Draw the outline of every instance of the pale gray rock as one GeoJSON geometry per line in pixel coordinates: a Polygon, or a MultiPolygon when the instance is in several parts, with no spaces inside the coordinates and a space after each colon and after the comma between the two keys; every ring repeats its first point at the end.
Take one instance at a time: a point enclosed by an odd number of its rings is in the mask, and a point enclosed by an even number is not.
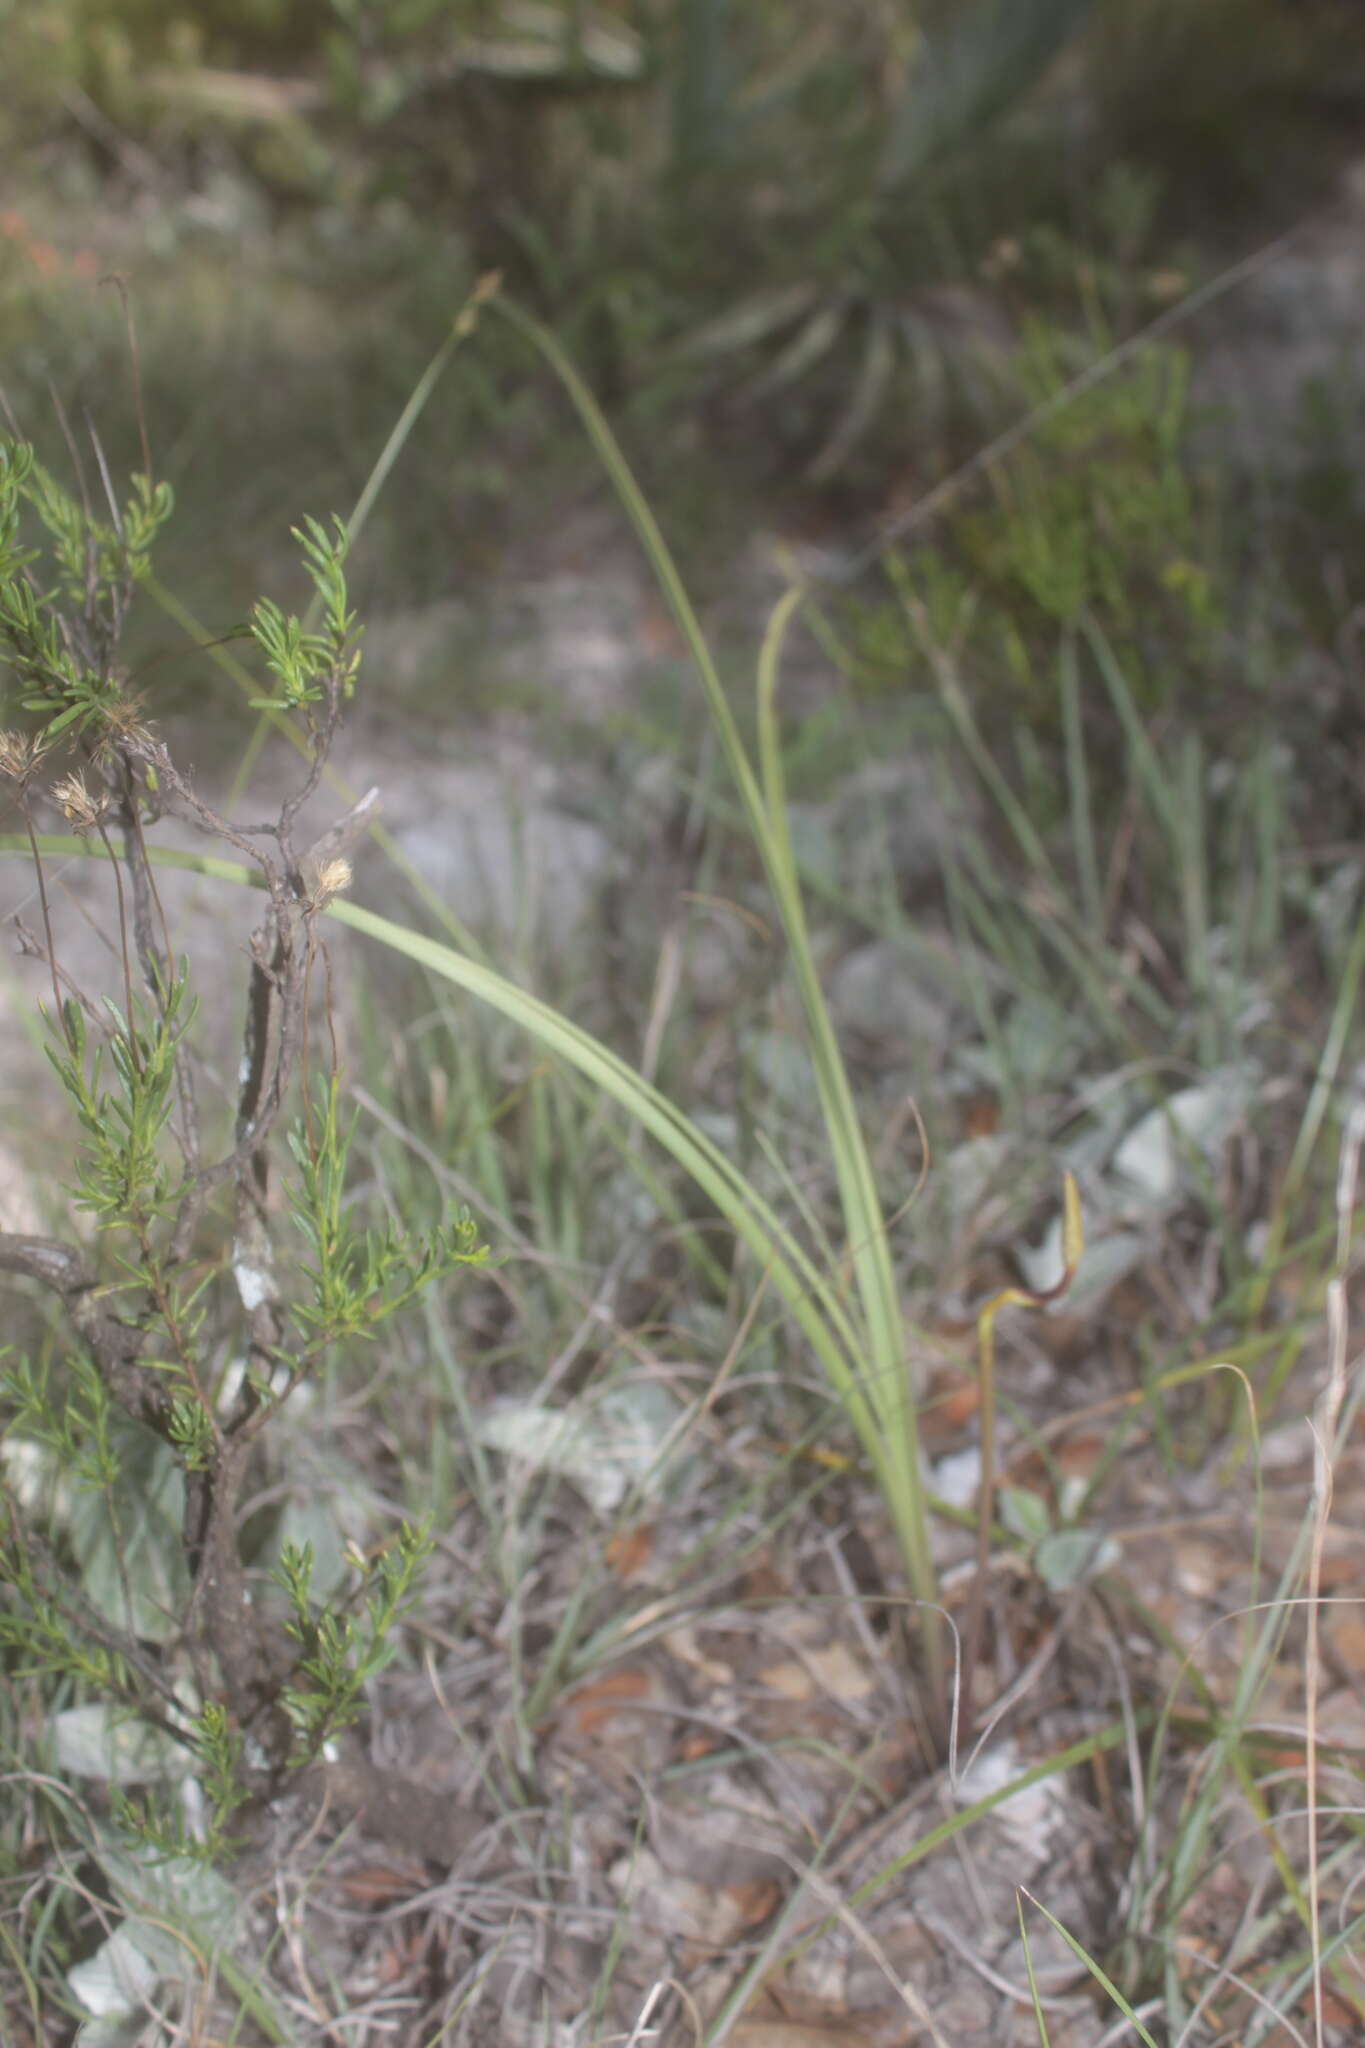
{"type": "Polygon", "coordinates": [[[588,913],[611,870],[612,852],[607,836],[593,822],[569,814],[536,789],[534,775],[517,780],[507,771],[453,766],[434,772],[409,774],[388,803],[391,830],[403,854],[462,922],[500,938],[533,938],[552,947],[570,939],[588,913]]]}
{"type": "Polygon", "coordinates": [[[960,784],[947,784],[937,764],[926,755],[908,753],[890,759],[870,761],[842,781],[834,805],[834,830],[844,851],[842,880],[855,897],[891,881],[903,892],[939,882],[944,845],[960,836],[961,820],[980,810],[979,795],[964,776],[960,784]]]}
{"type": "Polygon", "coordinates": [[[400,694],[426,693],[495,708],[501,696],[523,705],[543,700],[583,718],[600,716],[629,704],[641,665],[648,583],[627,555],[625,567],[607,560],[586,573],[555,573],[533,581],[500,583],[480,593],[478,601],[456,596],[369,620],[365,637],[365,670],[400,694]]]}
{"type": "Polygon", "coordinates": [[[941,1053],[948,1044],[954,1024],[954,1006],[941,990],[930,986],[925,970],[918,968],[892,940],[873,940],[849,952],[835,969],[828,986],[829,1003],[837,1025],[884,1045],[897,1059],[941,1053]]]}

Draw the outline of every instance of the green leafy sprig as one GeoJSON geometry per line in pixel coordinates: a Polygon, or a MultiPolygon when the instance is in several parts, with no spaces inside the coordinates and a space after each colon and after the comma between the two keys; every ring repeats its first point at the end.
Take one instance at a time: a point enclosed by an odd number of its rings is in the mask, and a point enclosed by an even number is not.
{"type": "Polygon", "coordinates": [[[365,1566],[359,1593],[361,1612],[344,1612],[328,1604],[314,1612],[310,1589],[314,1562],[311,1544],[285,1546],[273,1577],[289,1597],[291,1612],[285,1628],[302,1650],[295,1681],[283,1694],[284,1707],[299,1734],[298,1763],[317,1755],[326,1741],[358,1718],[365,1686],[391,1662],[396,1652],[395,1626],[413,1603],[421,1570],[433,1546],[426,1528],[403,1524],[395,1541],[365,1566]]]}

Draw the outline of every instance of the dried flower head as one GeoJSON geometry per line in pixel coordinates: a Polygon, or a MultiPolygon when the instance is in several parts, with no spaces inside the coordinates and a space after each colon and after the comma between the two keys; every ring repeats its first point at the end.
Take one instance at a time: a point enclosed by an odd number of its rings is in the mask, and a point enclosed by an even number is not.
{"type": "Polygon", "coordinates": [[[51,794],[69,824],[80,834],[93,830],[107,813],[110,801],[107,794],[92,795],[80,773],[71,773],[53,784],[51,794]]]}
{"type": "Polygon", "coordinates": [[[350,885],[352,878],[351,864],[343,858],[336,857],[325,861],[318,868],[312,902],[313,909],[319,909],[332,897],[345,891],[350,885]]]}
{"type": "Polygon", "coordinates": [[[125,683],[121,685],[120,693],[110,693],[102,705],[104,729],[99,739],[96,752],[102,754],[115,747],[124,747],[137,758],[145,752],[151,737],[151,730],[147,722],[144,698],[125,683]]]}
{"type": "Polygon", "coordinates": [[[0,775],[18,786],[21,792],[26,788],[48,750],[42,739],[11,730],[2,730],[0,734],[0,775]]]}

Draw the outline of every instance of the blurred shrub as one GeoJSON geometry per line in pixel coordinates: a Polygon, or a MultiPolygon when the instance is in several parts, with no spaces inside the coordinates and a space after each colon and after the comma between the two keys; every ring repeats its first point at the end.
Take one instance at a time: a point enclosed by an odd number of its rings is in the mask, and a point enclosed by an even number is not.
{"type": "Polygon", "coordinates": [[[1365,104],[1365,45],[1354,0],[842,0],[493,0],[0,0],[12,86],[0,116],[0,144],[54,147],[118,179],[142,149],[161,188],[250,193],[262,226],[302,211],[325,221],[337,247],[383,220],[398,247],[460,248],[474,269],[495,268],[545,313],[608,400],[634,399],[651,444],[664,417],[712,417],[754,466],[858,498],[938,472],[1018,406],[1012,364],[1026,291],[1054,325],[1093,328],[1094,307],[1118,339],[1153,311],[1141,260],[1182,290],[1190,266],[1139,254],[1189,229],[1226,243],[1236,195],[1288,208],[1350,147],[1345,116],[1365,104]]]}
{"type": "Polygon", "coordinates": [[[877,689],[900,688],[919,658],[899,596],[901,582],[913,591],[933,644],[954,649],[985,699],[1028,725],[1051,725],[1057,717],[1057,647],[1088,621],[1121,656],[1136,704],[1150,714],[1187,692],[1192,665],[1203,676],[1217,675],[1226,642],[1235,570],[1222,530],[1224,508],[1218,482],[1191,454],[1187,358],[1177,347],[1153,345],[1128,370],[1076,395],[1049,418],[1046,407],[1084,365],[1069,336],[1039,321],[1028,331],[1023,352],[1023,383],[1039,410],[1035,429],[1014,455],[991,471],[984,491],[949,516],[938,539],[913,548],[893,577],[897,594],[885,603],[854,600],[847,605],[850,639],[864,682],[877,689]]]}
{"type": "Polygon", "coordinates": [[[1090,67],[1091,115],[1099,140],[1108,148],[1161,166],[1170,210],[1184,221],[1228,231],[1232,207],[1253,212],[1301,207],[1333,174],[1345,152],[1358,148],[1360,114],[1365,104],[1365,39],[1358,0],[1118,0],[1099,11],[1090,67]]]}

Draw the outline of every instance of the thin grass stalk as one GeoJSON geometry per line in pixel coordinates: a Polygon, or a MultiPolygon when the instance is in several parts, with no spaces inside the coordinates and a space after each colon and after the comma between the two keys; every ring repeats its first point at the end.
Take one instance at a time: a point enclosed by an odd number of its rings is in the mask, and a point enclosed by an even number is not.
{"type": "MultiPolygon", "coordinates": [[[[911,1397],[904,1325],[880,1199],[847,1074],[813,960],[790,836],[776,707],[778,667],[783,638],[802,597],[793,590],[776,607],[763,641],[758,668],[758,750],[781,914],[811,1038],[811,1053],[867,1333],[870,1436],[863,1439],[892,1514],[916,1599],[932,1604],[937,1591],[929,1546],[915,1402],[911,1397]]],[[[933,1682],[941,1679],[941,1643],[936,1618],[924,1632],[933,1682]]]]}
{"type": "Polygon", "coordinates": [[[999,808],[1020,851],[1040,883],[1045,909],[1025,895],[1012,901],[1011,911],[1026,910],[1043,936],[1062,957],[1112,1044],[1127,1058],[1141,1052],[1108,991],[1107,979],[1114,980],[1134,1002],[1147,1009],[1158,1000],[1142,981],[1128,973],[1115,973],[1116,964],[1101,947],[1099,964],[1088,957],[1085,943],[1076,939],[1066,927],[1066,890],[1034,824],[986,745],[959,678],[943,649],[931,639],[921,606],[909,594],[903,571],[896,580],[903,606],[928,663],[942,701],[966,753],[999,808]]]}
{"type": "MultiPolygon", "coordinates": [[[[352,545],[359,536],[376,499],[452,355],[471,330],[460,323],[478,298],[477,289],[413,390],[363,488],[345,529],[352,545]]],[[[199,651],[207,652],[250,699],[259,695],[259,684],[217,643],[179,600],[151,573],[142,578],[141,589],[186,632],[199,651]]],[[[302,755],[308,756],[307,738],[284,713],[266,706],[259,713],[244,750],[224,806],[229,815],[235,810],[268,737],[273,733],[284,734],[302,755]]],[[[304,630],[313,630],[321,601],[315,594],[303,619],[304,630]]],[[[324,780],[341,794],[347,795],[346,786],[329,766],[324,768],[324,780]]]]}
{"type": "Polygon", "coordinates": [[[1207,871],[1207,840],[1204,807],[1203,751],[1197,735],[1187,733],[1179,755],[1177,771],[1180,829],[1176,849],[1184,934],[1186,979],[1199,1015],[1200,1058],[1206,1067],[1216,1062],[1218,1020],[1209,1007],[1209,891],[1207,871]]]}
{"type": "Polygon", "coordinates": [[[1028,984],[1028,967],[1036,956],[1029,945],[1029,937],[1015,910],[1016,898],[1006,893],[1001,878],[982,842],[971,831],[963,831],[957,844],[940,849],[940,861],[945,871],[952,870],[952,887],[956,891],[964,918],[1005,990],[1028,984]]]}
{"type": "Polygon", "coordinates": [[[1040,2048],[1051,2048],[1050,2038],[1034,1969],[1031,1948],[1023,1912],[1023,1903],[1021,1893],[1016,1889],[1016,1909],[1035,2026],[1039,2036],[1040,2048]]]}
{"type": "MultiPolygon", "coordinates": [[[[1016,1794],[1063,1774],[1127,1743],[1130,1735],[1130,1726],[1121,1719],[1108,1723],[968,1804],[955,1809],[949,1816],[920,1835],[908,1849],[860,1884],[843,1903],[843,1914],[859,1912],[892,1883],[923,1862],[1016,1794]]],[[[841,1915],[833,1912],[808,1929],[776,1958],[779,1967],[785,1965],[827,1933],[841,1915]]],[[[1134,1716],[1139,1733],[1152,1726],[1153,1710],[1144,1706],[1134,1716]]]]}
{"type": "Polygon", "coordinates": [[[998,1399],[995,1366],[995,1324],[1001,1310],[1010,1306],[1039,1309],[1063,1297],[1070,1290],[1085,1247],[1078,1188],[1073,1174],[1065,1176],[1062,1275],[1052,1287],[1043,1290],[1008,1287],[985,1303],[977,1318],[980,1470],[977,1506],[976,1566],[963,1636],[955,1733],[960,1749],[970,1742],[974,1724],[973,1686],[983,1644],[991,1542],[993,1537],[996,1490],[995,1447],[998,1399]]]}
{"type": "Polygon", "coordinates": [[[1080,703],[1079,672],[1074,634],[1068,630],[1060,645],[1058,671],[1072,841],[1084,915],[1093,943],[1103,944],[1103,891],[1101,882],[1080,703]]]}
{"type": "Polygon", "coordinates": [[[1307,1173],[1309,1163],[1329,1106],[1345,1052],[1365,964],[1365,905],[1361,908],[1348,953],[1313,1086],[1285,1177],[1285,1198],[1297,1193],[1307,1173]]]}
{"type": "Polygon", "coordinates": [[[967,879],[961,862],[945,843],[939,854],[949,920],[955,944],[965,969],[966,995],[981,1037],[992,1058],[1000,1090],[1006,1123],[1017,1124],[1021,1120],[1023,1104],[1008,1048],[976,946],[970,937],[978,914],[990,918],[973,884],[967,879]]]}
{"type": "Polygon", "coordinates": [[[1037,830],[984,741],[952,662],[931,634],[922,604],[910,592],[907,572],[901,566],[893,580],[904,611],[930,669],[941,700],[966,753],[1000,809],[1024,857],[1051,897],[1061,900],[1063,893],[1057,871],[1037,830]]]}
{"type": "MultiPolygon", "coordinates": [[[[1223,1358],[1206,1366],[1201,1362],[1194,1370],[1198,1373],[1231,1372],[1244,1395],[1254,1479],[1254,1504],[1249,1599],[1244,1616],[1242,1668],[1251,1669],[1258,1652],[1257,1623],[1259,1613],[1264,1531],[1264,1479],[1255,1395],[1244,1369],[1223,1358]]],[[[1152,1746],[1148,1791],[1148,1825],[1138,1843],[1137,1854],[1142,1877],[1150,1883],[1155,1872],[1150,1852],[1152,1816],[1156,1810],[1157,1783],[1169,1722],[1175,1707],[1174,1688],[1163,1707],[1152,1746]]],[[[1231,1765],[1255,1811],[1269,1823],[1259,1796],[1250,1785],[1250,1773],[1238,1741],[1234,1740],[1231,1765]]],[[[1212,1716],[1217,1711],[1213,1697],[1205,1683],[1195,1658],[1187,1652],[1181,1666],[1189,1671],[1202,1701],[1212,1716]]],[[[1137,1935],[1143,1894],[1140,1885],[1135,1891],[1127,1926],[1130,1937],[1137,1935]]],[[[1151,1403],[1152,1412],[1158,1412],[1158,1403],[1151,1403]]],[[[1175,1866],[1172,1859],[1171,1870],[1173,1883],[1175,1866]]],[[[1214,1777],[1215,1794],[1220,1790],[1214,1777]]]]}
{"type": "Polygon", "coordinates": [[[766,861],[770,839],[762,797],[733,714],[696,614],[653,514],[597,402],[560,344],[544,326],[508,299],[496,298],[491,305],[541,354],[565,388],[635,531],[696,667],[732,775],[739,790],[751,833],[766,861]]]}
{"type": "MultiPolygon", "coordinates": [[[[1215,1700],[1189,1650],[1185,1652],[1185,1668],[1208,1713],[1213,1732],[1201,1789],[1181,1820],[1176,1839],[1163,1862],[1171,1923],[1185,1906],[1207,1864],[1209,1835],[1225,1793],[1224,1776],[1230,1771],[1258,1826],[1264,1847],[1280,1879],[1288,1903],[1307,1932],[1310,1928],[1310,1902],[1279,1838],[1278,1828],[1255,1776],[1253,1757],[1247,1753],[1247,1724],[1266,1679],[1280,1658],[1293,1609],[1303,1601],[1291,1589],[1302,1580],[1303,1554],[1311,1541],[1313,1515],[1308,1511],[1274,1599],[1258,1605],[1266,1620],[1238,1679],[1232,1702],[1226,1708],[1215,1700]]],[[[1186,1999],[1173,1952],[1167,1951],[1165,1972],[1168,2015],[1182,2025],[1186,1999]]],[[[1150,1789],[1154,1798],[1169,1724],[1175,1717],[1173,1691],[1163,1706],[1151,1754],[1150,1789]]]]}
{"type": "Polygon", "coordinates": [[[1131,2004],[1098,1963],[1065,1927],[1026,1887],[1020,1886],[1018,1891],[1044,1918],[1077,1958],[1127,2021],[1147,2048],[1158,2048],[1158,2044],[1138,2016],[1131,2004]]]}
{"type": "Polygon", "coordinates": [[[1126,676],[1110,642],[1097,622],[1088,614],[1081,619],[1081,627],[1120,722],[1140,783],[1146,790],[1173,850],[1178,854],[1181,846],[1179,801],[1146,730],[1126,676]]]}
{"type": "MultiPolygon", "coordinates": [[[[1365,1923],[1365,1913],[1342,1925],[1323,1946],[1320,1962],[1332,1965],[1333,1981],[1345,2006],[1359,2014],[1358,1949],[1365,1923]]],[[[1248,2048],[1256,2048],[1269,2037],[1264,2028],[1272,2022],[1282,2024],[1285,2011],[1297,2011],[1311,1986],[1316,1965],[1311,1955],[1297,1975],[1283,1984],[1275,2001],[1251,1991],[1266,2024],[1247,2031],[1245,2039],[1248,2048]]],[[[1358,1868],[1359,1846],[1353,1841],[1327,1860],[1323,1874],[1348,1878],[1358,1868]]]]}
{"type": "Polygon", "coordinates": [[[771,1544],[789,1526],[796,1526],[830,1480],[824,1469],[809,1477],[800,1472],[801,1455],[818,1439],[818,1430],[812,1427],[798,1443],[778,1453],[774,1469],[761,1486],[749,1486],[731,1505],[720,1508],[707,1532],[677,1556],[673,1575],[682,1591],[653,1598],[645,1608],[617,1614],[579,1643],[572,1672],[589,1671],[626,1651],[635,1652],[666,1634],[681,1618],[703,1612],[709,1599],[725,1597],[727,1587],[732,1590],[737,1567],[763,1544],[771,1544]],[[777,1491],[784,1477],[790,1477],[778,1511],[756,1532],[746,1517],[768,1491],[777,1491]]]}
{"type": "MultiPolygon", "coordinates": [[[[851,1355],[839,1358],[834,1381],[887,1496],[914,1595],[921,1604],[921,1637],[935,1701],[942,1703],[943,1660],[933,1602],[936,1597],[913,1407],[908,1398],[903,1328],[880,1208],[846,1076],[811,958],[779,784],[761,789],[700,625],[659,527],[597,402],[559,344],[539,322],[504,298],[491,304],[535,347],[561,380],[628,515],[692,657],[791,949],[812,1041],[812,1057],[834,1158],[865,1326],[858,1332],[851,1355]],[[888,1422],[896,1433],[892,1444],[881,1441],[888,1422]]],[[[774,613],[760,659],[760,717],[765,698],[771,711],[778,648],[800,595],[791,592],[774,613]]],[[[771,738],[765,756],[770,769],[777,742],[771,738]]],[[[820,1356],[828,1371],[833,1353],[827,1346],[820,1356]]]]}
{"type": "MultiPolygon", "coordinates": [[[[346,524],[348,545],[353,548],[420,418],[455,354],[474,332],[483,307],[496,292],[499,280],[494,273],[480,279],[457,312],[449,331],[415,385],[371,469],[346,524]]],[[[207,653],[248,702],[260,695],[258,681],[172,592],[149,573],[139,587],[183,630],[197,650],[207,653]]],[[[370,836],[426,908],[456,943],[476,958],[485,957],[477,941],[420,874],[378,820],[370,826],[370,836]]],[[[304,759],[310,758],[307,737],[290,717],[268,706],[259,713],[224,807],[230,815],[235,809],[268,734],[282,735],[304,759]]],[[[323,768],[323,779],[349,807],[361,793],[350,787],[328,761],[323,768]]],[[[302,621],[305,632],[315,626],[321,599],[315,592],[302,621]]]]}
{"type": "Polygon", "coordinates": [[[1314,1451],[1313,1528],[1308,1568],[1308,1602],[1304,1662],[1309,1932],[1313,1958],[1313,2005],[1315,2038],[1320,2048],[1324,2038],[1320,1872],[1318,1863],[1319,1813],[1318,1699],[1321,1613],[1321,1570],[1333,1500],[1336,1442],[1346,1393],[1348,1324],[1347,1280],[1352,1247],[1351,1234],[1362,1141],[1365,1137],[1365,1105],[1357,1103],[1352,1109],[1342,1143],[1337,1182],[1338,1239],[1336,1268],[1328,1287],[1328,1375],[1313,1418],[1314,1451]]]}
{"type": "Polygon", "coordinates": [[[1279,951],[1282,927],[1283,836],[1284,814],[1282,779],[1276,772],[1271,747],[1263,742],[1255,761],[1253,773],[1253,801],[1256,850],[1257,904],[1253,927],[1253,941],[1259,958],[1270,957],[1279,951]]]}
{"type": "MultiPolygon", "coordinates": [[[[859,1789],[855,1782],[833,1812],[812,1854],[800,1868],[801,1881],[794,1885],[743,1970],[733,1979],[712,2019],[698,2039],[698,2048],[722,2048],[762,1985],[779,1978],[789,1957],[796,1955],[813,1936],[802,1937],[784,1949],[783,1944],[788,1927],[800,1917],[805,1905],[807,1890],[842,1835],[859,1789]]],[[[838,1908],[822,1924],[826,1929],[844,1916],[838,1908]]]]}
{"type": "MultiPolygon", "coordinates": [[[[1153,1613],[1136,1600],[1129,1602],[1150,1634],[1173,1659],[1184,1660],[1189,1680],[1203,1711],[1197,1723],[1187,1711],[1174,1709],[1173,1695],[1165,1701],[1149,1756],[1148,1773],[1149,1812],[1166,1762],[1165,1738],[1170,1725],[1177,1725],[1188,1741],[1195,1733],[1211,1737],[1210,1747],[1216,1747],[1223,1721],[1222,1710],[1187,1649],[1153,1613]]],[[[1270,1917],[1273,1925],[1290,1909],[1307,1926],[1307,1901],[1279,1835],[1278,1825],[1255,1774],[1255,1756],[1248,1753],[1255,1730],[1226,1746],[1229,1766],[1259,1832],[1262,1845],[1283,1886],[1286,1904],[1270,1917]]],[[[1177,1902],[1165,1909],[1168,1922],[1178,1917],[1178,1899],[1171,1878],[1175,1848],[1156,1865],[1148,1862],[1140,1846],[1140,1872],[1148,1892],[1135,1885],[1124,1952],[1130,1957],[1138,1940],[1157,1941],[1160,1937],[1143,1927],[1142,1906],[1157,1884],[1160,1870],[1163,1894],[1177,1902]]]]}
{"type": "Polygon", "coordinates": [[[9,1966],[12,1971],[11,1984],[21,1988],[28,2007],[30,2037],[35,2043],[41,2039],[43,2020],[42,1998],[39,1985],[29,1969],[19,1942],[4,1922],[0,1920],[0,1946],[8,1953],[9,1966]]]}
{"type": "Polygon", "coordinates": [[[1365,964],[1365,904],[1361,905],[1310,1094],[1272,1214],[1260,1263],[1260,1277],[1248,1312],[1252,1318],[1259,1316],[1272,1285],[1290,1223],[1291,1211],[1305,1182],[1321,1128],[1330,1107],[1354,1017],[1365,964]]]}

